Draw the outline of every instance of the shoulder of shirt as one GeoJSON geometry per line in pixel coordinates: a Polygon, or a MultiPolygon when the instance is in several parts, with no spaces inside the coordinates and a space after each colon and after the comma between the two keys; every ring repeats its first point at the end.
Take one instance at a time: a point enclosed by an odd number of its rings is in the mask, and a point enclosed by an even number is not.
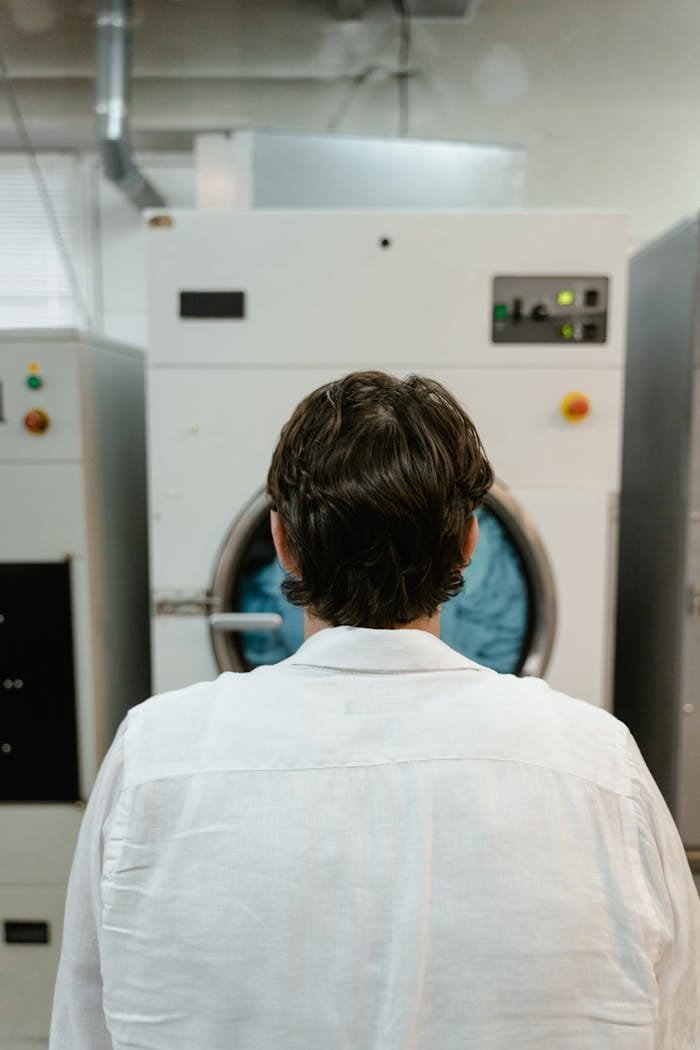
{"type": "Polygon", "coordinates": [[[590,780],[621,795],[628,796],[633,793],[630,743],[632,739],[628,727],[607,710],[553,688],[542,679],[533,677],[518,678],[511,675],[497,675],[499,681],[493,683],[494,692],[509,694],[509,711],[516,711],[524,732],[529,724],[536,725],[542,733],[550,732],[561,739],[566,752],[568,772],[590,780]]]}
{"type": "Polygon", "coordinates": [[[249,692],[252,674],[225,672],[215,679],[196,682],[180,689],[167,691],[157,694],[131,708],[125,721],[125,740],[150,726],[156,727],[179,724],[184,728],[191,727],[206,716],[223,695],[230,698],[249,692]]]}
{"type": "MultiPolygon", "coordinates": [[[[555,690],[541,679],[498,674],[485,668],[475,687],[476,697],[481,701],[477,730],[495,744],[492,757],[550,768],[553,772],[590,781],[621,795],[629,795],[633,790],[628,728],[606,711],[555,690]]],[[[217,737],[224,725],[240,739],[270,739],[282,732],[288,737],[296,731],[285,721],[285,727],[273,724],[277,713],[283,718],[288,710],[286,662],[245,674],[224,673],[212,681],[199,682],[182,689],[157,695],[130,710],[124,737],[124,786],[189,771],[194,752],[200,750],[207,758],[222,754],[217,737]],[[277,696],[281,705],[259,705],[262,697],[277,696]]],[[[453,672],[448,673],[455,703],[459,706],[460,685],[453,672]]]]}
{"type": "Polygon", "coordinates": [[[212,723],[211,715],[219,704],[230,704],[246,696],[254,695],[261,681],[272,668],[262,667],[251,673],[224,672],[216,679],[197,682],[183,688],[157,694],[130,709],[124,722],[121,743],[125,787],[133,785],[134,779],[141,780],[143,771],[150,765],[148,751],[156,760],[156,749],[159,756],[164,754],[172,756],[177,769],[179,757],[185,758],[193,749],[192,745],[212,723]]]}

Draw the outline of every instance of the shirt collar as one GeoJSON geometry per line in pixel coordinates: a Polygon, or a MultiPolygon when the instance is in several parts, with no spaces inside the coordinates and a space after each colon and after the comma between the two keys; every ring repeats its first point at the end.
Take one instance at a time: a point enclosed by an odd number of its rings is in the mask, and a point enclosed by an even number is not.
{"type": "Polygon", "coordinates": [[[340,626],[323,629],[307,639],[287,663],[353,672],[376,673],[392,673],[449,670],[487,671],[488,669],[465,658],[429,632],[412,629],[377,629],[340,626]]]}

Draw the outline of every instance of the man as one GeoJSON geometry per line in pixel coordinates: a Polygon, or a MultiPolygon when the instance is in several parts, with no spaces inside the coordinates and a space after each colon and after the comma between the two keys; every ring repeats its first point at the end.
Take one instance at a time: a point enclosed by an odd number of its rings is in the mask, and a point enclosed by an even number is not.
{"type": "Polygon", "coordinates": [[[492,482],[492,472],[472,423],[446,390],[431,380],[366,372],[321,387],[300,404],[281,434],[268,477],[274,543],[289,577],[285,594],[305,608],[307,639],[295,656],[281,663],[154,698],[131,711],[106,758],[85,817],[71,877],[50,1047],[54,1050],[464,1050],[653,1050],[698,1050],[700,908],[676,829],[626,727],[601,710],[553,691],[543,681],[500,675],[459,656],[437,638],[440,606],[458,590],[478,537],[474,513],[492,482]]]}

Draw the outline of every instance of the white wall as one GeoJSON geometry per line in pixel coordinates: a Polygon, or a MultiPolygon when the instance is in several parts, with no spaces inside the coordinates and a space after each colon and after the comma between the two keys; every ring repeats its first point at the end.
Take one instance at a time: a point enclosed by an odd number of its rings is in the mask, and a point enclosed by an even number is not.
{"type": "MultiPolygon", "coordinates": [[[[95,325],[105,335],[131,345],[146,347],[146,304],[145,227],[144,219],[113,184],[100,176],[96,184],[94,225],[98,268],[95,325]]],[[[192,155],[165,155],[158,157],[144,157],[143,170],[164,195],[171,207],[192,207],[194,203],[194,171],[192,155]]]]}

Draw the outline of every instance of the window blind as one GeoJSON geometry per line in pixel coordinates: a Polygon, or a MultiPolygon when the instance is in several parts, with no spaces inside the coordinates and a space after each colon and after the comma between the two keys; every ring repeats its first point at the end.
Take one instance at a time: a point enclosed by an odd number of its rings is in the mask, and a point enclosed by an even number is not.
{"type": "MultiPolygon", "coordinates": [[[[81,311],[75,302],[68,273],[28,160],[24,156],[0,155],[0,328],[55,327],[78,325],[81,320],[81,311]]],[[[67,251],[80,281],[84,275],[85,254],[80,201],[80,170],[76,159],[68,156],[44,154],[38,158],[67,251]]]]}

